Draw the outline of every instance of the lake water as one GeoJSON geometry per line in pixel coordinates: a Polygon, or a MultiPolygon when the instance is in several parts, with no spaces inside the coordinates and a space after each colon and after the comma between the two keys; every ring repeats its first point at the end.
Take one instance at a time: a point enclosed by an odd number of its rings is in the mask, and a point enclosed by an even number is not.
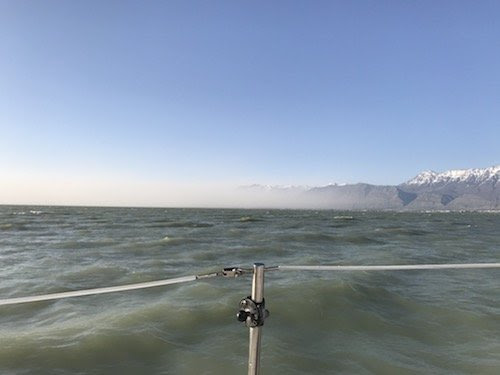
{"type": "MultiPolygon", "coordinates": [[[[500,213],[423,213],[197,209],[0,206],[0,298],[5,298],[140,282],[216,271],[229,266],[251,267],[254,262],[276,265],[348,264],[353,265],[500,262],[500,213]]],[[[263,329],[262,374],[500,374],[500,270],[486,270],[467,270],[352,272],[275,271],[266,274],[265,294],[267,307],[271,313],[263,329]]],[[[0,307],[0,374],[246,374],[249,329],[234,319],[239,300],[250,293],[251,277],[243,276],[236,279],[219,278],[135,291],[0,307]]]]}

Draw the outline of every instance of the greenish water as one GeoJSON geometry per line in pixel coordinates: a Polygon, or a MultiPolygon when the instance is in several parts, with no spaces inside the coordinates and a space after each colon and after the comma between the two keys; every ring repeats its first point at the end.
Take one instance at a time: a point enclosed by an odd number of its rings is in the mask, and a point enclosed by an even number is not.
{"type": "MultiPolygon", "coordinates": [[[[138,282],[207,272],[234,265],[249,267],[256,260],[269,265],[318,264],[390,264],[500,262],[500,215],[493,213],[406,213],[264,210],[223,210],[43,207],[0,206],[0,257],[1,271],[0,298],[4,298],[138,282]]],[[[271,314],[264,327],[262,365],[262,374],[500,374],[500,270],[444,270],[436,271],[350,272],[273,272],[266,275],[266,302],[271,314]]],[[[235,320],[238,301],[250,293],[250,277],[216,279],[143,290],[13,306],[0,307],[0,374],[246,374],[248,330],[235,320]]]]}

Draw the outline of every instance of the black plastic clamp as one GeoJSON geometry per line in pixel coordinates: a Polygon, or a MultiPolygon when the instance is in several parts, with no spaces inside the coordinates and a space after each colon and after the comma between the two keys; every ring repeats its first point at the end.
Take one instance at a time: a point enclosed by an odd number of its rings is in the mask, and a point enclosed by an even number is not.
{"type": "Polygon", "coordinates": [[[260,303],[253,301],[250,295],[240,301],[239,306],[239,310],[237,314],[237,319],[241,322],[245,322],[247,327],[255,327],[264,325],[264,321],[269,315],[269,311],[265,309],[265,299],[260,303]]]}

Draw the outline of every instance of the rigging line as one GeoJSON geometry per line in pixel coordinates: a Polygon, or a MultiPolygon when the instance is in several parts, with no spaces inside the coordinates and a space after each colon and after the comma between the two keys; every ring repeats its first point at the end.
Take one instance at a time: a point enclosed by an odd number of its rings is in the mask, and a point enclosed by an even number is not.
{"type": "Polygon", "coordinates": [[[130,284],[108,287],[104,287],[72,291],[55,293],[41,295],[0,299],[0,306],[43,301],[58,299],[84,296],[101,294],[125,291],[149,288],[174,284],[189,282],[201,279],[219,276],[219,273],[211,273],[213,274],[199,275],[194,275],[168,279],[130,284]]]}
{"type": "MultiPolygon", "coordinates": [[[[220,272],[199,275],[195,275],[131,284],[117,286],[96,288],[31,296],[0,299],[0,306],[43,301],[58,299],[84,296],[118,292],[149,288],[195,281],[201,279],[216,277],[220,276],[227,277],[236,277],[239,275],[249,273],[249,269],[234,268],[227,268],[220,272]]],[[[477,269],[500,268],[500,263],[471,263],[467,264],[431,264],[409,265],[373,265],[369,266],[323,265],[303,265],[279,266],[267,267],[265,271],[284,270],[334,271],[383,271],[406,270],[458,269],[477,269]]]]}
{"type": "Polygon", "coordinates": [[[406,265],[372,265],[366,266],[358,265],[360,266],[352,265],[302,265],[278,266],[278,270],[296,270],[319,271],[385,271],[408,270],[425,270],[448,269],[477,269],[500,268],[500,263],[470,263],[466,264],[428,264],[406,265]]]}

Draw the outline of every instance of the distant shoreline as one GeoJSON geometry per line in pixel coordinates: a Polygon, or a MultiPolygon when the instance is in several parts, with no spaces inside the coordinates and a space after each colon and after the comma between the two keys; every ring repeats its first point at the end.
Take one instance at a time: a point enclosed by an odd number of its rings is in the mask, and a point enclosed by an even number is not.
{"type": "Polygon", "coordinates": [[[288,211],[324,211],[347,212],[361,213],[366,212],[372,213],[376,212],[387,213],[500,213],[500,208],[498,209],[452,210],[420,210],[404,209],[400,210],[394,209],[353,209],[331,208],[303,208],[281,207],[219,207],[175,206],[138,206],[104,205],[50,204],[33,204],[17,203],[13,204],[7,203],[0,203],[0,207],[48,208],[50,207],[57,208],[88,208],[92,209],[96,208],[111,209],[161,209],[184,210],[247,210],[260,211],[265,210],[288,211]]]}

